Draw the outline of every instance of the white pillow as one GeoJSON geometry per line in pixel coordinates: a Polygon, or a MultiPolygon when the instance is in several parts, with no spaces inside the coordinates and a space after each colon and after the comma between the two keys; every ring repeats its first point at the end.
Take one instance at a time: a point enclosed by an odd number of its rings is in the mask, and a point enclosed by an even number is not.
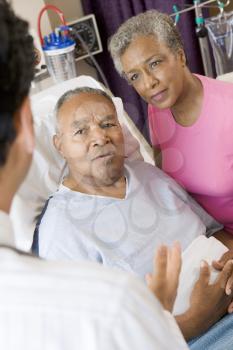
{"type": "MultiPolygon", "coordinates": [[[[52,142],[52,138],[55,133],[54,122],[54,115],[53,111],[57,101],[62,94],[71,89],[86,86],[106,90],[101,84],[91,77],[85,76],[81,76],[54,86],[32,96],[31,101],[33,114],[36,144],[31,168],[25,181],[15,197],[11,211],[11,215],[15,232],[15,236],[17,247],[24,250],[30,249],[37,216],[39,215],[47,199],[58,187],[66,169],[65,161],[61,157],[55,149],[52,142]]],[[[119,119],[122,126],[125,140],[125,149],[126,155],[131,159],[143,159],[141,153],[143,154],[144,160],[153,164],[153,157],[151,149],[144,138],[124,111],[121,99],[113,97],[113,102],[116,107],[119,119]]]]}

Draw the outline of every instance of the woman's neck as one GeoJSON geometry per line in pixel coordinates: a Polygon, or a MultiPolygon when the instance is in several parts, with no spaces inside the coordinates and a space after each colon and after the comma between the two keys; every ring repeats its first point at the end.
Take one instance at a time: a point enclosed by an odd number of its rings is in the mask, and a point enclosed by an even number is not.
{"type": "Polygon", "coordinates": [[[183,88],[183,92],[174,105],[171,109],[173,116],[177,123],[186,126],[190,126],[196,122],[200,115],[202,106],[203,98],[203,88],[200,80],[194,75],[187,71],[185,76],[183,88]]]}

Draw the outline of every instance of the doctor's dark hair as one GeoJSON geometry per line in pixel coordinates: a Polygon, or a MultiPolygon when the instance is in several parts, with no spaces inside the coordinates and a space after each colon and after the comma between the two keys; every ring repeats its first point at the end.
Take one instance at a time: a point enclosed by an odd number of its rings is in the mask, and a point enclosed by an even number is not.
{"type": "Polygon", "coordinates": [[[182,41],[181,36],[173,21],[169,15],[159,12],[156,10],[150,10],[130,18],[120,26],[115,34],[110,38],[108,48],[114,62],[115,67],[119,74],[123,77],[123,70],[121,62],[121,57],[124,53],[130,44],[139,36],[154,36],[156,40],[160,41],[165,43],[170,50],[175,54],[180,49],[184,50],[182,41]]]}
{"type": "Polygon", "coordinates": [[[28,95],[30,87],[34,74],[34,55],[33,40],[28,31],[28,23],[15,15],[9,3],[5,0],[0,0],[0,166],[4,165],[6,160],[9,147],[15,139],[16,134],[14,118],[14,114],[21,105],[25,97],[28,95]]]}

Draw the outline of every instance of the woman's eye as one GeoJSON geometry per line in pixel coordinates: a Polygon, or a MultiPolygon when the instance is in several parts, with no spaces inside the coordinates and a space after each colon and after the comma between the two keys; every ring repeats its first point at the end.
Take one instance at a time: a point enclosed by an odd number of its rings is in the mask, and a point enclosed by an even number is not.
{"type": "Polygon", "coordinates": [[[154,61],[150,63],[150,68],[154,69],[155,68],[157,67],[160,62],[161,61],[156,60],[158,61],[154,61]]]}
{"type": "Polygon", "coordinates": [[[130,82],[133,82],[138,79],[138,74],[134,73],[136,74],[134,74],[131,76],[130,77],[130,82]]]}

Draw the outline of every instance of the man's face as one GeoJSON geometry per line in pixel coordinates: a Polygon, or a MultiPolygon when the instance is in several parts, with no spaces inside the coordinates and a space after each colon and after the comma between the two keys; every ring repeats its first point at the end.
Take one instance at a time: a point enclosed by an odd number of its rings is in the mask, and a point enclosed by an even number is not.
{"type": "Polygon", "coordinates": [[[81,181],[97,185],[111,185],[121,177],[123,173],[124,157],[124,142],[121,127],[119,123],[114,105],[105,97],[101,95],[90,93],[83,93],[72,97],[63,104],[59,111],[58,117],[59,133],[54,139],[56,147],[62,155],[67,161],[71,176],[73,176],[81,181]]]}
{"type": "Polygon", "coordinates": [[[185,57],[182,50],[175,54],[162,42],[157,41],[153,36],[139,36],[132,42],[121,57],[121,61],[124,73],[128,81],[145,101],[161,109],[170,108],[178,101],[183,92],[183,81],[185,62],[185,57]]]}

